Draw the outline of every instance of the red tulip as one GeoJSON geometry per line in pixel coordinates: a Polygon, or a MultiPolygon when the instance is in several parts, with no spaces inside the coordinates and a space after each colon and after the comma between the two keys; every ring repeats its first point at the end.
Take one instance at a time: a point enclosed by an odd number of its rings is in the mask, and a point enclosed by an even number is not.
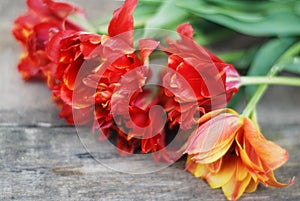
{"type": "Polygon", "coordinates": [[[181,39],[174,41],[170,39],[167,40],[168,46],[167,48],[163,48],[161,49],[169,54],[167,71],[163,77],[163,85],[166,89],[165,92],[167,96],[173,97],[174,100],[180,104],[181,108],[173,108],[170,114],[171,114],[173,120],[173,124],[179,123],[185,129],[190,128],[195,122],[192,117],[195,116],[199,117],[204,113],[226,106],[233,94],[237,92],[240,84],[239,75],[233,66],[224,62],[204,48],[197,44],[193,39],[193,27],[189,24],[182,24],[177,29],[178,34],[181,36],[181,39]]]}
{"type": "Polygon", "coordinates": [[[74,6],[67,3],[54,2],[51,0],[27,0],[28,11],[24,14],[20,16],[15,20],[12,32],[15,37],[22,45],[24,49],[24,52],[21,56],[21,60],[18,66],[19,72],[21,73],[24,80],[35,79],[44,79],[43,67],[47,66],[50,62],[45,52],[45,45],[50,38],[59,31],[64,30],[79,30],[83,29],[68,19],[71,14],[74,14],[82,16],[84,14],[82,10],[74,6]]]}
{"type": "Polygon", "coordinates": [[[87,87],[83,81],[86,76],[93,73],[100,64],[100,55],[95,53],[98,51],[102,39],[100,35],[83,32],[67,31],[62,31],[57,34],[50,40],[46,46],[46,52],[48,57],[52,62],[44,69],[44,73],[47,77],[48,86],[52,91],[57,103],[63,107],[60,116],[66,119],[68,123],[73,124],[75,123],[82,124],[93,121],[90,114],[93,114],[93,108],[91,107],[94,103],[94,99],[93,95],[95,92],[95,87],[87,87]],[[81,98],[73,98],[74,94],[73,93],[76,88],[76,96],[81,98]]]}

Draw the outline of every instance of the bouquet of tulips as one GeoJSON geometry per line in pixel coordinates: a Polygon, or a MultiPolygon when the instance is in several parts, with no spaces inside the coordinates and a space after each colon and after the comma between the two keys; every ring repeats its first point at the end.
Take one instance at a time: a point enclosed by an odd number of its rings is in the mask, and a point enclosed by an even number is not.
{"type": "MultiPolygon", "coordinates": [[[[278,183],[273,172],[288,160],[288,152],[277,144],[265,138],[259,129],[255,107],[266,90],[268,84],[278,84],[300,86],[299,78],[291,77],[275,76],[287,66],[291,69],[297,69],[291,59],[299,55],[300,43],[292,39],[286,46],[286,52],[266,71],[267,77],[258,77],[255,68],[249,72],[256,77],[241,76],[245,69],[237,68],[223,60],[231,61],[237,63],[238,58],[244,59],[240,53],[223,54],[220,58],[198,43],[202,41],[204,45],[213,40],[203,35],[202,39],[198,26],[186,21],[193,12],[216,23],[220,19],[203,9],[205,1],[197,0],[190,4],[177,1],[147,1],[127,0],[115,11],[107,26],[94,27],[89,23],[83,10],[75,5],[49,0],[27,0],[28,11],[15,20],[12,32],[17,41],[22,45],[24,51],[20,58],[18,69],[24,80],[43,80],[52,92],[52,99],[61,110],[59,116],[71,125],[89,126],[98,137],[98,140],[109,140],[114,137],[116,150],[122,157],[137,153],[143,154],[151,153],[156,163],[172,163],[187,154],[186,169],[196,177],[202,178],[213,188],[222,188],[227,199],[236,200],[245,192],[254,192],[260,183],[266,186],[283,187],[293,184],[293,178],[287,183],[278,183]],[[248,102],[241,115],[234,110],[234,106],[244,93],[246,85],[262,84],[257,88],[248,88],[248,102]],[[172,11],[168,20],[161,15],[170,7],[178,11],[176,15],[172,11]],[[158,71],[154,64],[155,58],[166,58],[158,71]],[[161,35],[162,30],[157,28],[175,29],[161,35]],[[141,34],[137,34],[136,28],[144,28],[141,34]]],[[[224,24],[234,29],[227,16],[223,16],[224,24]]],[[[218,30],[226,36],[227,29],[223,28],[218,30]]],[[[249,27],[237,26],[247,33],[249,27]]],[[[203,25],[210,26],[208,22],[203,21],[203,25]]]]}

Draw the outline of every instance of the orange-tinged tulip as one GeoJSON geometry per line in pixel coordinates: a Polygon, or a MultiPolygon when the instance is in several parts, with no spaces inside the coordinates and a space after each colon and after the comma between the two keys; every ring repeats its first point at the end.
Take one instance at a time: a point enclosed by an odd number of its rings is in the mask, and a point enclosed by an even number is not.
{"type": "Polygon", "coordinates": [[[287,184],[283,184],[278,182],[275,177],[273,171],[284,164],[288,158],[288,152],[275,143],[267,140],[261,133],[258,127],[247,117],[238,115],[235,111],[228,109],[221,109],[206,114],[200,118],[200,122],[201,126],[193,132],[186,144],[186,152],[188,156],[186,165],[186,169],[196,177],[200,177],[208,182],[212,188],[221,188],[228,200],[236,200],[245,192],[252,192],[256,190],[258,184],[261,183],[266,186],[283,187],[293,184],[293,179],[287,184]]]}

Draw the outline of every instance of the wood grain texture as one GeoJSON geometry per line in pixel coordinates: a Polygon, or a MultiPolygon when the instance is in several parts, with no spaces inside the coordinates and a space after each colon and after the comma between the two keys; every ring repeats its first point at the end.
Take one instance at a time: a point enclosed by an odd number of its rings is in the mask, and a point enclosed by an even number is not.
{"type": "MultiPolygon", "coordinates": [[[[180,160],[174,164],[159,171],[147,174],[128,174],[115,171],[104,166],[91,157],[81,143],[74,128],[66,125],[63,120],[57,117],[59,111],[51,101],[50,93],[42,83],[26,83],[22,81],[16,69],[18,57],[21,50],[10,34],[13,19],[25,9],[23,1],[0,1],[1,20],[0,27],[0,123],[0,200],[83,200],[198,200],[225,200],[220,189],[212,190],[204,181],[195,178],[189,173],[184,171],[184,159],[180,160]]],[[[291,187],[280,189],[266,188],[262,186],[253,194],[244,194],[240,200],[300,200],[300,171],[300,109],[299,105],[300,95],[300,88],[271,87],[258,108],[259,120],[262,126],[262,130],[267,138],[274,140],[289,151],[290,159],[283,167],[275,172],[279,181],[287,182],[292,176],[296,176],[295,184],[291,187]]],[[[88,9],[93,19],[109,15],[120,2],[90,0],[86,1],[71,1],[79,4],[88,9]]],[[[101,158],[102,162],[112,162],[119,163],[117,156],[109,153],[101,158]]],[[[129,160],[126,166],[132,165],[129,160]]]]}

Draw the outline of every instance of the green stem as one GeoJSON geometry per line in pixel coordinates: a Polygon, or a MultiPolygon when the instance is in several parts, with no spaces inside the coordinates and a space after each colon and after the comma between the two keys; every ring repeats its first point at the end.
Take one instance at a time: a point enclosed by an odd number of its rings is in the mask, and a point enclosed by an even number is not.
{"type": "Polygon", "coordinates": [[[262,84],[264,85],[260,85],[258,89],[257,89],[255,94],[252,97],[246,106],[243,112],[243,116],[244,115],[249,117],[253,111],[255,109],[256,105],[264,94],[268,87],[268,85],[266,84],[262,84]]]}
{"type": "MultiPolygon", "coordinates": [[[[292,46],[278,59],[276,63],[270,70],[267,76],[269,80],[274,80],[273,76],[274,76],[279,72],[284,69],[285,66],[289,63],[291,58],[295,55],[299,53],[300,49],[300,42],[297,42],[292,46]]],[[[257,104],[261,98],[264,94],[268,87],[268,84],[272,84],[270,83],[264,83],[259,86],[257,90],[248,103],[245,108],[242,114],[249,117],[255,109],[257,104]]],[[[284,80],[280,80],[280,82],[282,82],[286,83],[287,82],[284,78],[284,80]]],[[[297,85],[297,81],[293,79],[294,85],[293,83],[293,87],[296,82],[297,85]]],[[[279,78],[274,78],[277,79],[279,78]]],[[[267,81],[270,82],[272,81],[267,81]]]]}
{"type": "Polygon", "coordinates": [[[242,76],[241,79],[241,84],[242,86],[249,85],[268,84],[277,85],[296,86],[300,87],[300,78],[292,77],[275,77],[257,76],[242,76]]]}

